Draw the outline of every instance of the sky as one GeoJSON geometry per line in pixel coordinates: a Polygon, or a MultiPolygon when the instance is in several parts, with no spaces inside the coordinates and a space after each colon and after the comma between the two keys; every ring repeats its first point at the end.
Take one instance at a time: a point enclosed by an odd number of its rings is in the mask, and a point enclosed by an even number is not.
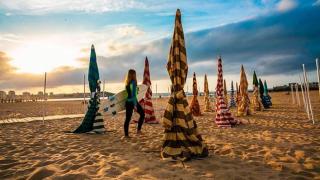
{"type": "Polygon", "coordinates": [[[181,9],[183,26],[186,44],[189,68],[188,79],[185,90],[191,91],[193,71],[197,73],[199,91],[203,90],[204,74],[208,75],[209,89],[214,91],[216,83],[217,57],[221,55],[223,62],[224,77],[229,85],[231,81],[239,82],[240,65],[244,65],[249,83],[252,84],[252,74],[255,69],[259,78],[267,80],[269,87],[286,84],[290,82],[298,82],[301,71],[301,64],[305,64],[310,81],[317,81],[316,74],[315,58],[320,57],[320,0],[201,0],[179,0],[175,1],[165,0],[160,1],[142,0],[12,0],[8,1],[0,1],[0,90],[14,90],[19,93],[26,91],[34,93],[43,89],[44,72],[48,73],[47,82],[48,92],[61,93],[83,92],[83,75],[87,74],[91,43],[95,45],[101,80],[105,82],[105,91],[116,92],[124,88],[123,82],[128,69],[133,68],[137,71],[138,81],[142,81],[145,56],[149,58],[152,87],[153,91],[163,92],[167,92],[170,82],[166,67],[167,58],[173,30],[175,12],[177,8],[181,9]]]}

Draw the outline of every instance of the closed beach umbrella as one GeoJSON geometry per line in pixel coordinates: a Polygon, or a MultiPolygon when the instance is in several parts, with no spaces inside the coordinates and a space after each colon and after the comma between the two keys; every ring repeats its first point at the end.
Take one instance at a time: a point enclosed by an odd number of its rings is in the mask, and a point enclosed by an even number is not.
{"type": "Polygon", "coordinates": [[[100,99],[100,87],[99,72],[97,63],[96,59],[96,55],[94,46],[92,44],[91,49],[91,50],[89,66],[88,81],[89,79],[89,88],[91,93],[89,102],[88,109],[83,120],[81,124],[77,129],[72,132],[77,133],[83,133],[91,131],[98,133],[102,133],[105,131],[102,114],[97,111],[99,111],[100,99]]]}
{"type": "Polygon", "coordinates": [[[262,104],[259,97],[258,81],[257,78],[256,73],[254,70],[253,77],[253,94],[252,103],[254,111],[261,111],[262,109],[262,104]]]}
{"type": "Polygon", "coordinates": [[[261,79],[259,79],[259,86],[260,96],[262,103],[264,107],[264,108],[268,109],[266,108],[270,108],[270,103],[268,101],[268,97],[264,95],[264,87],[263,83],[261,79]]]}
{"type": "Polygon", "coordinates": [[[159,123],[156,119],[152,102],[152,95],[151,84],[149,66],[149,62],[147,56],[145,60],[145,65],[143,79],[143,84],[147,85],[148,87],[148,89],[146,93],[144,98],[140,101],[140,103],[144,110],[145,114],[145,123],[147,123],[154,124],[159,123]]]}
{"type": "Polygon", "coordinates": [[[216,112],[215,123],[216,123],[218,127],[228,128],[240,123],[240,122],[234,119],[229,111],[229,110],[225,102],[224,96],[223,93],[223,80],[222,61],[220,56],[218,59],[218,76],[216,90],[216,97],[217,95],[216,102],[216,112]]]}
{"type": "Polygon", "coordinates": [[[98,85],[100,89],[100,85],[99,82],[98,82],[100,78],[99,77],[99,72],[96,58],[96,54],[95,50],[94,45],[91,46],[91,50],[89,66],[88,78],[90,91],[91,93],[95,93],[97,91],[98,87],[98,85]]]}
{"type": "Polygon", "coordinates": [[[199,102],[197,98],[198,96],[197,82],[196,78],[196,74],[194,72],[193,77],[193,95],[190,107],[192,115],[196,116],[200,116],[201,115],[199,102]]]}
{"type": "Polygon", "coordinates": [[[233,81],[231,81],[231,85],[230,98],[229,108],[236,107],[236,104],[234,94],[234,90],[233,81]]]}
{"type": "Polygon", "coordinates": [[[207,76],[205,73],[204,82],[204,102],[205,110],[203,111],[207,112],[211,112],[212,110],[211,101],[210,103],[209,94],[209,90],[207,76]]]}
{"type": "Polygon", "coordinates": [[[272,104],[271,97],[268,92],[268,88],[266,80],[264,80],[264,97],[265,95],[267,99],[266,99],[268,104],[270,105],[268,106],[272,106],[272,104]]]}
{"type": "Polygon", "coordinates": [[[164,134],[164,139],[161,150],[161,154],[162,158],[170,158],[175,159],[180,158],[184,161],[193,157],[203,157],[208,156],[208,150],[201,136],[198,132],[197,126],[188,106],[188,103],[183,89],[186,81],[188,71],[187,58],[184,37],[181,21],[181,14],[179,8],[176,12],[174,31],[169,53],[167,65],[167,70],[172,84],[171,93],[163,118],[160,120],[165,129],[164,134]]]}
{"type": "Polygon", "coordinates": [[[250,114],[250,100],[248,94],[248,83],[247,79],[243,65],[241,67],[240,77],[239,92],[239,103],[237,107],[237,115],[240,116],[246,116],[250,114]]]}

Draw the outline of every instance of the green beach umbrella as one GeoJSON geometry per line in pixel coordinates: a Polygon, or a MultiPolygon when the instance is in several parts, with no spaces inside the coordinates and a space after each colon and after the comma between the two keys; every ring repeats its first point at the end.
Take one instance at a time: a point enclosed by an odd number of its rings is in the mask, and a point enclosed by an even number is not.
{"type": "Polygon", "coordinates": [[[90,61],[89,65],[89,69],[88,77],[90,92],[96,92],[98,86],[98,82],[100,78],[99,77],[99,72],[96,58],[96,54],[95,49],[93,44],[91,47],[90,61]]]}
{"type": "Polygon", "coordinates": [[[264,97],[265,95],[266,103],[270,106],[272,106],[271,96],[268,94],[268,88],[266,80],[264,80],[264,97]]]}
{"type": "Polygon", "coordinates": [[[263,83],[261,79],[259,79],[259,88],[260,96],[262,97],[263,96],[264,88],[263,83]]]}
{"type": "Polygon", "coordinates": [[[91,94],[89,102],[88,109],[83,120],[81,124],[77,129],[72,132],[74,133],[84,133],[92,131],[98,133],[103,133],[104,131],[103,118],[102,114],[97,111],[99,111],[100,99],[100,86],[99,73],[94,46],[92,44],[91,49],[90,59],[89,66],[89,71],[88,76],[89,86],[91,94]]]}
{"type": "Polygon", "coordinates": [[[268,89],[266,80],[264,80],[264,95],[267,96],[268,96],[268,89]]]}
{"type": "Polygon", "coordinates": [[[255,71],[254,70],[253,77],[253,85],[257,87],[258,87],[258,83],[259,85],[258,81],[257,76],[255,71]]]}

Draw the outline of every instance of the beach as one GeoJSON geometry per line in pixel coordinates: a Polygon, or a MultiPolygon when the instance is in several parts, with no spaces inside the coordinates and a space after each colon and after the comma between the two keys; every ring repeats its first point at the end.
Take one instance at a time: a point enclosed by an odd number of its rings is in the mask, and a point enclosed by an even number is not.
{"type": "MultiPolygon", "coordinates": [[[[144,124],[142,129],[143,135],[137,135],[135,123],[130,125],[130,139],[123,139],[123,131],[124,113],[119,113],[116,117],[104,116],[104,123],[107,131],[104,135],[92,134],[73,134],[64,132],[77,129],[83,118],[62,119],[42,122],[38,121],[23,123],[0,124],[0,179],[115,179],[320,179],[320,100],[318,91],[311,91],[311,99],[316,121],[314,126],[311,121],[307,120],[307,116],[303,109],[291,104],[291,96],[283,92],[271,93],[273,104],[272,108],[259,112],[255,112],[251,115],[246,117],[235,117],[239,119],[244,119],[249,123],[232,128],[226,129],[219,128],[214,124],[215,112],[202,112],[202,116],[194,117],[201,133],[209,149],[209,157],[202,160],[193,160],[186,162],[169,162],[161,160],[160,155],[161,142],[164,129],[160,124],[144,124]]],[[[15,117],[42,116],[41,102],[35,103],[1,104],[0,119],[15,117]]],[[[85,112],[80,100],[72,102],[47,102],[47,115],[68,114],[76,114],[85,112]]],[[[162,99],[153,99],[157,119],[161,119],[168,99],[163,97],[162,99]]],[[[204,108],[204,96],[198,97],[202,111],[204,108]]],[[[133,119],[138,119],[136,112],[133,119]]],[[[188,97],[189,104],[192,97],[188,97]]],[[[235,114],[235,109],[230,110],[235,114]]]]}

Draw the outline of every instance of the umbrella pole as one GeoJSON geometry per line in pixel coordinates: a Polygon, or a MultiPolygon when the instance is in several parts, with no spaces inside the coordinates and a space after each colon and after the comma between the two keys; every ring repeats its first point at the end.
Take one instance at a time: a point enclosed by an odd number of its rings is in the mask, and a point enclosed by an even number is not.
{"type": "Polygon", "coordinates": [[[300,107],[301,106],[300,99],[298,92],[298,83],[295,84],[296,94],[296,98],[298,103],[298,107],[300,107]]]}
{"type": "Polygon", "coordinates": [[[293,106],[295,103],[295,99],[294,95],[293,84],[290,85],[291,89],[292,102],[293,106]]]}
{"type": "Polygon", "coordinates": [[[319,65],[318,58],[316,58],[316,62],[317,72],[318,83],[319,97],[320,95],[320,78],[319,65]]]}
{"type": "Polygon", "coordinates": [[[85,96],[87,95],[85,95],[86,91],[85,88],[86,82],[85,84],[86,77],[85,79],[85,75],[84,73],[83,80],[83,109],[85,114],[86,112],[85,113],[86,108],[85,110],[86,104],[85,96]]]}
{"type": "Polygon", "coordinates": [[[105,80],[103,80],[103,93],[102,94],[103,98],[102,98],[104,101],[105,97],[105,80]]]}
{"type": "Polygon", "coordinates": [[[156,87],[155,86],[156,90],[156,92],[155,95],[156,93],[155,98],[155,107],[157,107],[157,103],[158,95],[157,88],[157,84],[155,85],[156,87]]]}
{"type": "Polygon", "coordinates": [[[46,89],[46,80],[47,74],[45,71],[44,83],[43,98],[43,113],[42,111],[43,115],[43,123],[44,125],[45,116],[46,112],[45,114],[46,108],[45,106],[46,102],[45,104],[46,98],[45,99],[46,89]]]}
{"type": "Polygon", "coordinates": [[[303,66],[304,78],[306,86],[307,92],[306,90],[307,95],[308,103],[311,116],[311,121],[312,119],[313,124],[315,124],[314,119],[314,117],[311,103],[310,96],[309,88],[309,84],[305,68],[304,64],[301,66],[303,66]]]}
{"type": "Polygon", "coordinates": [[[301,86],[301,90],[303,99],[305,112],[307,113],[308,117],[309,120],[310,118],[309,111],[306,101],[305,89],[304,84],[301,79],[301,76],[299,75],[300,82],[301,86]]]}

